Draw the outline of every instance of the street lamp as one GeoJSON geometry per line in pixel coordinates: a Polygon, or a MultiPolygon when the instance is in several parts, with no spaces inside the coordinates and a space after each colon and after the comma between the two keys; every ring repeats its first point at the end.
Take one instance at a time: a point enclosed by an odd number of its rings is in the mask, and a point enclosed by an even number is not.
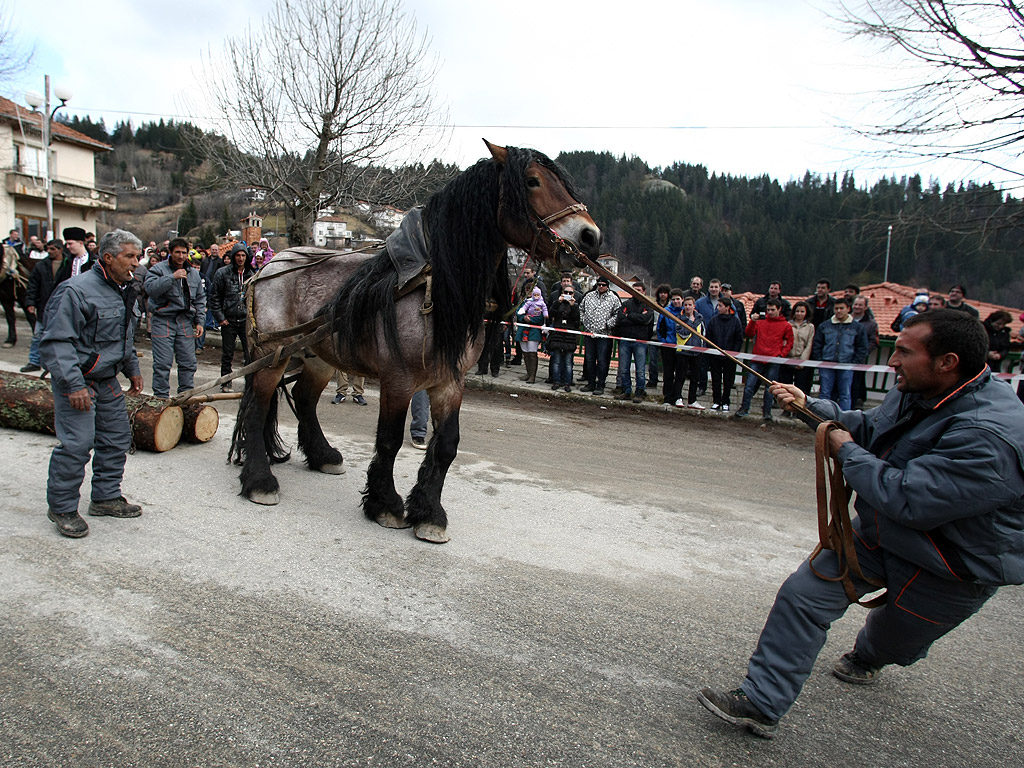
{"type": "Polygon", "coordinates": [[[47,211],[45,242],[53,238],[53,196],[50,157],[52,121],[57,111],[65,106],[72,94],[66,89],[60,86],[54,87],[54,95],[62,102],[50,111],[50,76],[44,75],[44,96],[34,92],[26,92],[25,97],[26,102],[35,112],[42,106],[44,110],[41,116],[41,131],[44,150],[45,180],[47,211]]]}
{"type": "Polygon", "coordinates": [[[891,241],[893,226],[888,224],[887,242],[883,282],[888,282],[889,262],[890,257],[891,241]]]}

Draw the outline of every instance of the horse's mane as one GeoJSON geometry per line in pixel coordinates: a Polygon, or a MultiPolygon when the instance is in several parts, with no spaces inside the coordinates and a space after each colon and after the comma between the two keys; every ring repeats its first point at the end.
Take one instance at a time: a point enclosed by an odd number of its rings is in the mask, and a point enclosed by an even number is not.
{"type": "MultiPolygon", "coordinates": [[[[523,222],[530,219],[525,170],[534,161],[555,172],[574,199],[576,192],[564,171],[550,159],[537,151],[509,147],[503,169],[492,159],[483,159],[459,175],[428,200],[422,216],[432,270],[433,340],[435,353],[456,378],[461,374],[466,344],[480,332],[487,297],[493,297],[506,306],[509,289],[504,257],[508,246],[498,227],[499,200],[505,217],[523,222]]],[[[394,297],[398,276],[386,251],[362,265],[340,289],[330,307],[334,325],[345,351],[358,361],[374,337],[378,318],[382,321],[385,343],[396,352],[400,347],[394,297]]]]}

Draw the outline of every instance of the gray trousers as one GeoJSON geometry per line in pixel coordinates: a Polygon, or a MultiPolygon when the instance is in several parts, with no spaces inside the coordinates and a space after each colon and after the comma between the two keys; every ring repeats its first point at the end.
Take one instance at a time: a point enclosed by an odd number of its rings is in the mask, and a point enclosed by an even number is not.
{"type": "MultiPolygon", "coordinates": [[[[865,576],[885,581],[889,602],[868,612],[866,622],[856,638],[855,649],[866,662],[876,666],[891,664],[906,666],[926,656],[931,644],[974,614],[996,591],[995,587],[941,578],[879,547],[870,550],[855,538],[858,561],[865,576]]],[[[826,639],[831,622],[843,616],[850,604],[841,584],[817,577],[806,560],[782,585],[750,662],[742,690],[765,715],[778,719],[793,705],[826,639]]],[[[838,575],[836,554],[826,550],[815,560],[814,567],[824,575],[838,575]]],[[[864,595],[876,589],[858,580],[858,595],[864,595]]]]}
{"type": "Polygon", "coordinates": [[[92,477],[91,500],[106,501],[120,497],[126,454],[132,441],[123,391],[116,377],[101,381],[87,382],[92,398],[90,411],[81,411],[71,407],[67,394],[59,392],[54,384],[54,419],[56,435],[59,443],[52,453],[49,465],[47,488],[47,501],[50,509],[56,514],[72,514],[78,511],[81,487],[85,473],[85,466],[92,452],[92,477]]]}
{"type": "Polygon", "coordinates": [[[154,317],[151,326],[151,345],[153,357],[153,371],[152,388],[155,396],[165,398],[169,396],[169,376],[172,363],[177,362],[178,394],[193,388],[194,375],[197,368],[194,328],[185,315],[180,315],[176,318],[154,317]]]}

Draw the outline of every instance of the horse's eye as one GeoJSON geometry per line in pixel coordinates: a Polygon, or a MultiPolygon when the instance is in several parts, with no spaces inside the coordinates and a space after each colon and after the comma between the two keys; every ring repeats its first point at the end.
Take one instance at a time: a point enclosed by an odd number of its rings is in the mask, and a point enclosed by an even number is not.
{"type": "Polygon", "coordinates": [[[528,187],[535,188],[541,186],[541,180],[537,177],[529,177],[526,183],[528,187]]]}

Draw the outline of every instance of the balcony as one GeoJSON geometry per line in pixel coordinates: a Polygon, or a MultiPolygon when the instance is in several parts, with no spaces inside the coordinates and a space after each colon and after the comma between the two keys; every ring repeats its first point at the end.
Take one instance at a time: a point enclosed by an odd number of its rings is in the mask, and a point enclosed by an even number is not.
{"type": "MultiPolygon", "coordinates": [[[[53,199],[55,204],[59,204],[89,209],[116,210],[117,198],[116,193],[65,181],[53,180],[53,199]]],[[[30,175],[13,171],[6,173],[5,184],[7,193],[12,195],[46,200],[46,191],[43,179],[30,175]]]]}

